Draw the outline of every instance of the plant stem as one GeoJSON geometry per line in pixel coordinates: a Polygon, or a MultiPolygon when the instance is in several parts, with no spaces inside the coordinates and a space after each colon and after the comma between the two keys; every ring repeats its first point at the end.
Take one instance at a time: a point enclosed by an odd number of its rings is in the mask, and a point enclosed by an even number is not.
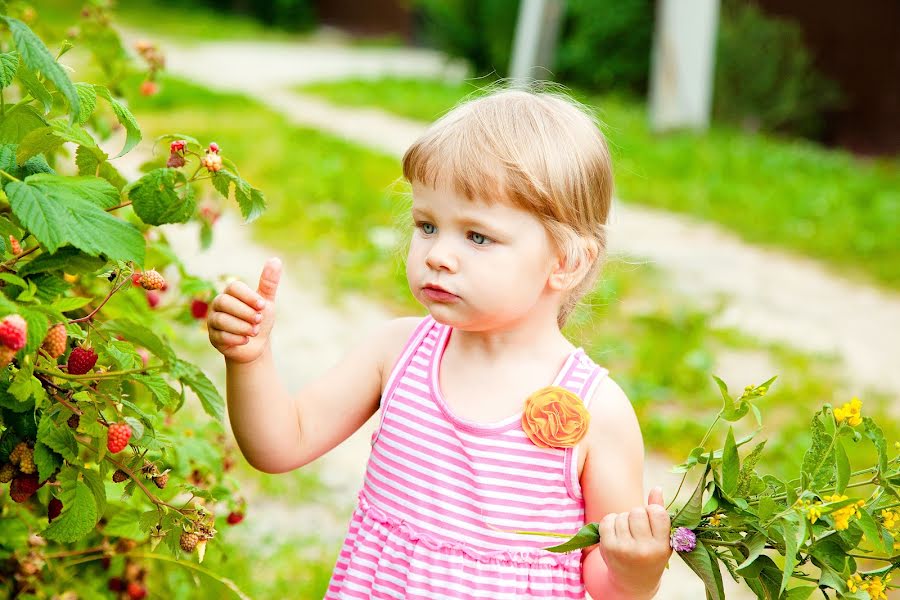
{"type": "Polygon", "coordinates": [[[104,551],[104,546],[97,546],[97,547],[78,550],[64,551],[47,554],[44,555],[44,558],[61,558],[69,556],[81,555],[96,552],[100,552],[104,551]]]}
{"type": "MultiPolygon", "coordinates": [[[[720,419],[722,414],[722,410],[720,410],[713,422],[707,430],[698,446],[703,447],[707,440],[711,432],[720,419]]],[[[687,470],[683,475],[683,476],[674,495],[666,506],[667,511],[677,498],[682,488],[687,476],[687,470]]]]}
{"type": "Polygon", "coordinates": [[[139,368],[115,371],[111,371],[102,373],[78,375],[72,375],[59,371],[55,371],[44,369],[35,368],[34,372],[74,381],[84,380],[93,381],[93,380],[106,379],[134,373],[142,373],[149,371],[161,369],[167,365],[162,364],[139,368]]]}
{"type": "Polygon", "coordinates": [[[22,181],[8,173],[4,170],[0,169],[0,175],[6,176],[7,177],[11,180],[13,181],[20,182],[22,181]]]}
{"type": "Polygon", "coordinates": [[[132,204],[132,201],[129,200],[122,203],[116,206],[106,209],[104,209],[108,212],[110,212],[118,209],[132,204]]]}
{"type": "Polygon", "coordinates": [[[8,268],[24,257],[32,253],[41,249],[40,246],[35,246],[28,249],[6,261],[0,264],[0,270],[12,270],[8,268]]]}
{"type": "Polygon", "coordinates": [[[112,295],[129,282],[129,278],[125,277],[121,283],[115,284],[98,306],[86,316],[68,321],[70,324],[85,321],[91,320],[96,313],[108,302],[112,295]]]}
{"type": "Polygon", "coordinates": [[[191,562],[182,561],[169,556],[150,553],[130,552],[128,556],[136,558],[141,558],[159,560],[174,563],[199,572],[206,575],[222,584],[233,592],[236,596],[242,600],[251,600],[247,595],[243,593],[235,583],[230,579],[219,575],[209,570],[191,562]]]}

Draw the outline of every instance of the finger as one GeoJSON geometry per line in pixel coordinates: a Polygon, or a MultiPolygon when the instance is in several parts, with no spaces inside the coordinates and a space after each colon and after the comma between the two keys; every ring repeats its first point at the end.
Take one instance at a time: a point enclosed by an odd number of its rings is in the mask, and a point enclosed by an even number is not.
{"type": "Polygon", "coordinates": [[[652,538],[652,532],[646,508],[640,507],[631,510],[628,514],[628,525],[632,536],[636,539],[642,540],[652,538]]]}
{"type": "Polygon", "coordinates": [[[657,505],[664,506],[663,499],[663,492],[661,487],[655,486],[651,491],[648,498],[648,504],[653,505],[657,505]]]}
{"type": "Polygon", "coordinates": [[[225,348],[235,346],[246,345],[249,341],[249,337],[235,334],[219,330],[210,330],[210,338],[214,345],[225,348]]]}
{"type": "Polygon", "coordinates": [[[238,299],[250,306],[257,309],[262,309],[265,305],[265,299],[258,293],[250,288],[248,285],[241,281],[233,281],[226,286],[225,293],[238,299]]]}
{"type": "Polygon", "coordinates": [[[281,275],[282,269],[282,264],[279,258],[274,257],[267,260],[265,264],[259,281],[258,292],[265,300],[274,300],[281,275]]]}
{"type": "Polygon", "coordinates": [[[629,527],[629,513],[619,513],[617,516],[615,525],[616,537],[621,541],[629,539],[633,537],[629,527]]]}
{"type": "Polygon", "coordinates": [[[238,335],[255,335],[259,330],[259,325],[250,323],[224,312],[216,312],[209,317],[208,321],[208,325],[217,330],[238,335]]]}
{"type": "Polygon", "coordinates": [[[609,548],[616,544],[616,532],[615,527],[616,517],[616,513],[608,513],[598,524],[598,531],[600,535],[601,544],[609,548]]]}
{"type": "Polygon", "coordinates": [[[649,519],[650,526],[653,538],[661,542],[668,540],[670,534],[671,522],[670,516],[663,506],[655,504],[647,506],[647,512],[649,519]]]}
{"type": "Polygon", "coordinates": [[[211,306],[210,317],[217,312],[221,312],[230,314],[249,323],[258,323],[262,321],[262,314],[241,300],[232,295],[222,294],[213,299],[211,306]]]}

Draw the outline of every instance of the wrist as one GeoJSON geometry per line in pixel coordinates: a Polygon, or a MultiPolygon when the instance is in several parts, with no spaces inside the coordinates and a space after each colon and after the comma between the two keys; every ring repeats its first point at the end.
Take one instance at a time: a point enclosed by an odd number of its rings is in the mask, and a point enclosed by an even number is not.
{"type": "Polygon", "coordinates": [[[659,581],[651,588],[647,590],[646,585],[630,585],[626,582],[618,580],[612,572],[608,572],[608,577],[610,592],[609,597],[618,600],[652,600],[656,595],[659,589],[659,581]]]}

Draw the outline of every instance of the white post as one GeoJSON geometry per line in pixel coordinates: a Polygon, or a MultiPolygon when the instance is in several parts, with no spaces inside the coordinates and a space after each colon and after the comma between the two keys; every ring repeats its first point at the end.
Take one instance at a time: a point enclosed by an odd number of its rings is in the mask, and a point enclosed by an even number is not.
{"type": "Polygon", "coordinates": [[[656,28],[654,35],[650,89],[650,117],[652,129],[658,131],[683,127],[705,130],[709,124],[719,7],[720,0],[657,0],[656,28]]]}
{"type": "Polygon", "coordinates": [[[522,86],[534,79],[550,79],[552,75],[550,71],[564,5],[563,0],[521,0],[515,35],[510,70],[510,76],[514,85],[522,86]]]}

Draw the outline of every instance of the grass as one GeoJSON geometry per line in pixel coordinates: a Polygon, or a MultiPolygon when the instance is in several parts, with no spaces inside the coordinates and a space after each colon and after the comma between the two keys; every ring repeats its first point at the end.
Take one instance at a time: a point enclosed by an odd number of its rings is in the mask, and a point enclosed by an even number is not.
{"type": "MultiPolygon", "coordinates": [[[[750,243],[781,248],[818,259],[845,275],[862,281],[869,280],[900,290],[900,163],[897,159],[861,160],[839,150],[829,150],[807,142],[756,135],[717,125],[704,134],[681,132],[658,135],[649,131],[646,110],[642,103],[613,96],[587,96],[576,93],[580,100],[596,109],[613,152],[617,193],[622,199],[683,213],[725,225],[750,243]]],[[[479,83],[456,83],[437,80],[387,78],[375,80],[358,79],[303,85],[298,91],[315,94],[340,105],[378,107],[405,117],[429,121],[447,111],[461,99],[478,94],[479,83]]]]}

